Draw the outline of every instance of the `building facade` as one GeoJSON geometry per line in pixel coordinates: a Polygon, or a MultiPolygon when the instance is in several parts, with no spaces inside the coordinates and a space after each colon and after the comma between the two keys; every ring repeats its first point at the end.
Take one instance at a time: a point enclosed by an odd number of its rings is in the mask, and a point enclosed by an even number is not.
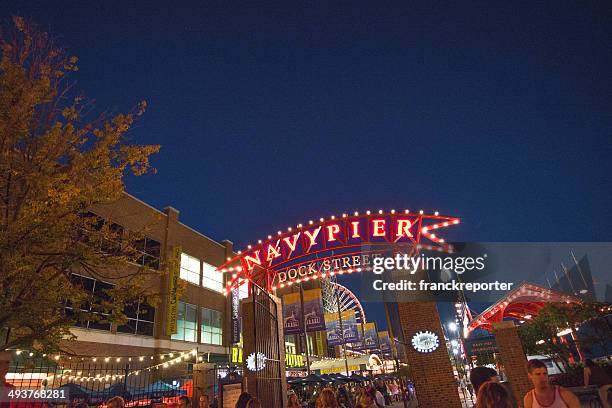
{"type": "MultiPolygon", "coordinates": [[[[138,268],[138,263],[145,264],[153,268],[159,268],[176,247],[180,247],[180,279],[185,283],[178,305],[178,316],[175,334],[167,335],[169,276],[153,276],[146,282],[151,291],[160,295],[161,301],[153,307],[143,302],[127,309],[128,322],[122,326],[96,322],[85,322],[71,330],[76,336],[76,341],[65,342],[64,347],[77,355],[106,355],[110,356],[149,355],[171,351],[192,350],[197,348],[199,355],[205,354],[211,362],[227,360],[228,353],[229,313],[228,297],[223,295],[224,275],[215,270],[232,254],[232,245],[230,241],[217,242],[180,222],[178,210],[168,207],[161,211],[124,192],[122,198],[112,204],[96,206],[92,212],[117,228],[128,231],[138,231],[146,235],[137,249],[143,254],[135,261],[134,268],[138,268]]],[[[74,276],[87,290],[96,291],[113,286],[112,279],[108,282],[94,279],[84,274],[74,276]]]]}

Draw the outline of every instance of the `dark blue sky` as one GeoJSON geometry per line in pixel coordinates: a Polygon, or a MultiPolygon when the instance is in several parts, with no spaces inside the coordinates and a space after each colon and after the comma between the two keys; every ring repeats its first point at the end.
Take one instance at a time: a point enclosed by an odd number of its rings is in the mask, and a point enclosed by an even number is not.
{"type": "Polygon", "coordinates": [[[477,241],[603,241],[612,239],[612,3],[608,2],[483,2],[399,2],[395,3],[360,2],[275,2],[126,2],[8,2],[1,4],[2,15],[22,14],[61,37],[67,48],[81,59],[77,87],[96,100],[98,109],[126,110],[145,98],[151,107],[130,135],[134,142],[162,144],[162,151],[152,159],[159,174],[128,180],[128,191],[157,207],[172,205],[181,211],[181,220],[217,240],[229,238],[240,248],[279,229],[312,219],[353,210],[403,208],[432,210],[461,217],[463,222],[452,238],[477,241]]]}

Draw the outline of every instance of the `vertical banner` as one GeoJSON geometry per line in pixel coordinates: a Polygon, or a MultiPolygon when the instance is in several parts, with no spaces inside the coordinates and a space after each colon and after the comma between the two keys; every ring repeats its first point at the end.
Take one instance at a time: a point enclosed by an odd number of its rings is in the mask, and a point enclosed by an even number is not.
{"type": "Polygon", "coordinates": [[[345,343],[351,343],[360,341],[359,331],[354,310],[350,309],[342,312],[342,326],[344,333],[343,339],[345,343]]]}
{"type": "Polygon", "coordinates": [[[284,332],[286,335],[302,333],[303,330],[302,325],[302,318],[301,309],[300,292],[296,293],[288,293],[283,296],[283,316],[284,332]]]}
{"type": "Polygon", "coordinates": [[[172,254],[168,260],[169,284],[168,291],[167,306],[166,329],[166,335],[169,336],[177,332],[178,306],[178,281],[180,277],[180,262],[182,250],[181,246],[175,246],[173,249],[172,254]]]}
{"type": "Polygon", "coordinates": [[[339,319],[338,313],[326,313],[324,316],[326,329],[327,341],[327,346],[335,346],[343,344],[342,334],[339,319]]]}
{"type": "Polygon", "coordinates": [[[352,350],[357,351],[361,351],[365,350],[365,346],[364,339],[365,341],[364,330],[364,324],[362,323],[358,323],[357,326],[360,340],[357,342],[351,344],[351,346],[352,350]]]}
{"type": "Polygon", "coordinates": [[[376,327],[375,322],[364,323],[364,330],[363,345],[366,350],[378,349],[379,347],[378,336],[376,327]]]}
{"type": "Polygon", "coordinates": [[[380,346],[381,354],[384,355],[390,355],[392,350],[391,342],[388,331],[382,331],[377,334],[379,335],[378,336],[380,341],[380,346]]]}
{"type": "Polygon", "coordinates": [[[237,287],[232,291],[231,298],[231,343],[235,344],[240,342],[241,323],[240,318],[240,305],[239,288],[237,287]]]}
{"type": "Polygon", "coordinates": [[[320,331],[325,330],[325,324],[323,308],[322,293],[321,289],[311,289],[303,292],[303,297],[304,313],[307,332],[320,331]]]}

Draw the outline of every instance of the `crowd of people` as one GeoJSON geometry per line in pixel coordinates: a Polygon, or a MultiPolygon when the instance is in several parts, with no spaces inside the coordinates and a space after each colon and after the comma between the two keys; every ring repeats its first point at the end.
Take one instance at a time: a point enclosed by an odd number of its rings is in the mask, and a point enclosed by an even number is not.
{"type": "MultiPolygon", "coordinates": [[[[314,386],[288,390],[288,407],[293,408],[376,408],[380,408],[391,405],[394,402],[402,400],[401,388],[396,380],[375,380],[366,385],[360,384],[355,384],[351,385],[347,384],[314,386]]],[[[410,392],[406,397],[411,398],[410,392]]]]}
{"type": "MultiPolygon", "coordinates": [[[[540,360],[535,359],[529,361],[527,367],[528,375],[533,387],[521,400],[516,399],[512,390],[505,384],[500,384],[496,371],[487,367],[475,367],[470,374],[470,380],[476,394],[476,408],[514,408],[518,407],[531,408],[580,408],[581,404],[577,396],[567,389],[550,383],[546,365],[540,360]]],[[[595,385],[598,389],[599,397],[603,408],[611,408],[608,399],[608,393],[612,388],[612,380],[608,374],[591,360],[587,360],[584,372],[584,386],[595,385]]]]}

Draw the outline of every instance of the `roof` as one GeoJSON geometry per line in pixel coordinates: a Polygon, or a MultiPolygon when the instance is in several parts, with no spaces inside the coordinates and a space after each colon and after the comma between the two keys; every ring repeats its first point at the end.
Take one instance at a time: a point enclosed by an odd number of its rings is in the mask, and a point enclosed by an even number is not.
{"type": "Polygon", "coordinates": [[[467,328],[469,333],[478,328],[490,331],[492,330],[492,324],[500,322],[507,318],[513,318],[521,320],[528,320],[537,316],[546,303],[581,303],[580,299],[572,295],[557,291],[536,284],[524,282],[470,321],[467,328]]]}

